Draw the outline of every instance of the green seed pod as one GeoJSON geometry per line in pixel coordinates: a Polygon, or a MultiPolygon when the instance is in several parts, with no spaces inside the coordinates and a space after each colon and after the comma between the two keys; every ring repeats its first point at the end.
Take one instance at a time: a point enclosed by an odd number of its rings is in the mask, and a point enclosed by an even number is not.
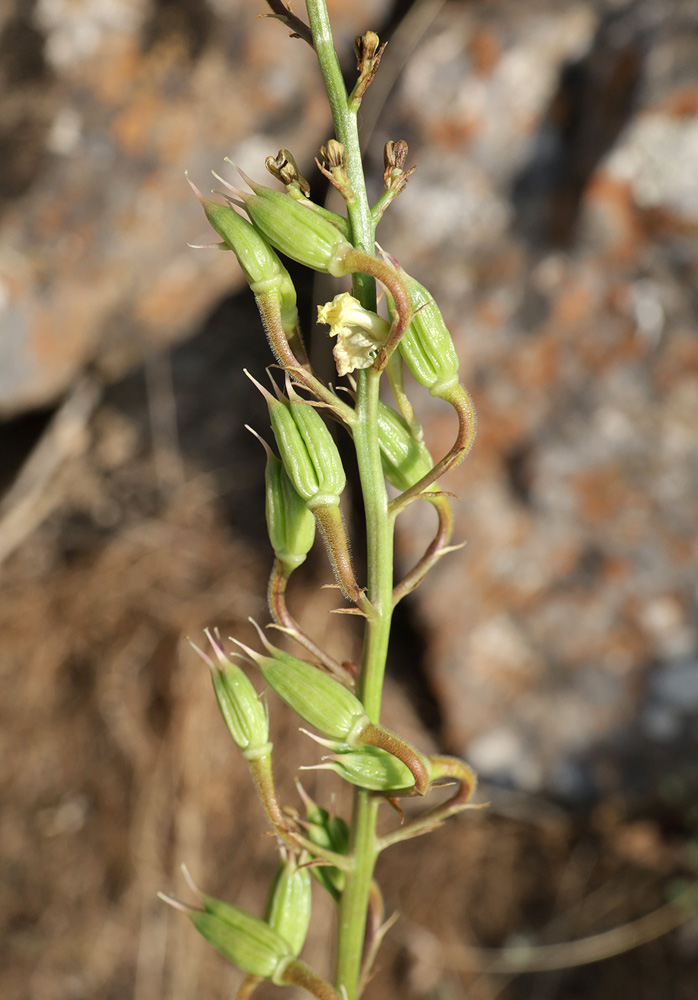
{"type": "Polygon", "coordinates": [[[192,645],[208,664],[211,672],[213,687],[220,710],[227,727],[237,745],[245,752],[255,753],[269,744],[269,728],[266,710],[250,680],[240,666],[228,658],[219,639],[207,630],[206,634],[213,648],[217,662],[193,644],[192,645]]]}
{"type": "Polygon", "coordinates": [[[413,787],[415,783],[414,777],[406,765],[388,752],[376,747],[366,747],[360,750],[351,750],[329,759],[319,767],[333,771],[352,784],[365,789],[381,792],[388,792],[404,790],[413,787]]]}
{"type": "Polygon", "coordinates": [[[314,542],[315,532],[315,519],[303,500],[296,491],[287,474],[281,461],[268,450],[265,475],[266,485],[266,518],[269,537],[276,556],[284,565],[288,573],[303,563],[314,542]]]}
{"type": "MultiPolygon", "coordinates": [[[[426,288],[399,268],[400,275],[409,293],[413,311],[413,319],[399,343],[400,353],[416,381],[429,389],[432,395],[439,396],[443,388],[452,384],[457,380],[459,361],[452,339],[440,311],[433,298],[426,288]]],[[[388,305],[392,315],[392,302],[388,294],[388,305]]]]}
{"type": "MultiPolygon", "coordinates": [[[[299,784],[299,790],[305,806],[307,823],[306,834],[309,840],[318,846],[332,851],[338,854],[348,854],[350,841],[350,830],[348,825],[341,817],[331,814],[312,800],[299,784]]],[[[325,865],[311,868],[311,873],[316,879],[333,897],[338,902],[345,885],[345,873],[334,866],[325,865]]]]}
{"type": "Polygon", "coordinates": [[[271,890],[265,914],[265,919],[269,926],[287,942],[294,957],[298,956],[305,942],[311,915],[311,878],[308,868],[299,867],[296,858],[289,854],[279,867],[271,890]]]}
{"type": "Polygon", "coordinates": [[[307,829],[309,840],[338,854],[348,854],[350,838],[350,829],[345,820],[338,816],[330,813],[305,795],[304,800],[308,825],[307,829]]]}
{"type": "Polygon", "coordinates": [[[323,671],[287,653],[269,646],[272,656],[254,655],[254,659],[267,682],[289,707],[293,709],[305,722],[329,739],[343,741],[352,734],[360,731],[361,725],[369,722],[362,704],[350,691],[323,671]]]}
{"type": "Polygon", "coordinates": [[[224,242],[225,246],[234,252],[251,290],[256,296],[275,291],[279,293],[283,330],[295,331],[298,321],[296,292],[288,271],[276,254],[250,222],[243,218],[230,206],[216,203],[205,198],[190,180],[191,186],[202,205],[208,221],[224,242]]]}
{"type": "Polygon", "coordinates": [[[330,221],[304,204],[286,194],[255,183],[245,178],[255,193],[237,192],[254,226],[266,241],[289,258],[315,270],[337,276],[348,274],[343,264],[344,255],[352,249],[342,232],[330,221]]]}
{"type": "Polygon", "coordinates": [[[338,450],[326,425],[313,406],[297,397],[285,402],[266,395],[273,431],[284,467],[296,491],[306,502],[311,509],[321,504],[339,505],[339,497],[346,483],[346,477],[338,450]]]}
{"type": "MultiPolygon", "coordinates": [[[[416,440],[403,418],[388,406],[379,401],[377,418],[378,438],[384,475],[389,483],[401,491],[407,490],[432,470],[433,462],[428,450],[424,444],[416,440]]],[[[439,488],[434,486],[429,489],[435,490],[439,488]]]]}
{"type": "Polygon", "coordinates": [[[279,966],[294,957],[289,943],[265,922],[232,905],[205,895],[202,900],[206,911],[194,910],[189,913],[192,923],[207,941],[227,959],[247,974],[259,976],[270,980],[279,970],[279,966]]]}

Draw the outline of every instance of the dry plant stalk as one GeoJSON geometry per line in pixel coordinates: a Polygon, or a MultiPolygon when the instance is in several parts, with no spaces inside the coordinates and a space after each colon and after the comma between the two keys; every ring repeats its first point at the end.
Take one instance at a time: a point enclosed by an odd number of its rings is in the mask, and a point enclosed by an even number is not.
{"type": "Polygon", "coordinates": [[[460,759],[426,754],[380,724],[381,697],[393,609],[453,547],[450,500],[437,484],[440,477],[465,457],[475,434],[475,409],[458,376],[459,363],[449,331],[431,294],[386,251],[376,252],[375,229],[387,207],[408,186],[407,143],[389,140],[385,147],[384,192],[373,207],[368,204],[357,130],[357,112],[385,48],[372,30],[356,38],[357,80],[350,94],[343,83],[324,0],[306,0],[307,25],[281,0],[267,0],[272,13],[315,50],[332,111],[335,134],[320,150],[317,166],[344,198],[347,213],[343,217],[310,200],[310,186],[287,149],[267,158],[266,167],[286,190],[268,188],[242,175],[250,191],[225,184],[225,204],[210,202],[191,184],[224,248],[235,253],[256,300],[273,355],[286,377],[272,392],[249,376],[267,401],[277,456],[266,442],[266,514],[274,559],[268,598],[275,625],[302,646],[308,659],[299,658],[271,644],[258,628],[262,653],[235,640],[236,651],[227,651],[217,631],[208,631],[209,650],[198,650],[209,665],[217,701],[230,733],[246,759],[265,814],[277,838],[281,863],[262,919],[200,892],[186,875],[199,904],[191,907],[168,895],[161,898],[186,912],[204,937],[247,975],[236,998],[248,998],[261,981],[300,986],[318,998],[356,1000],[362,994],[385,931],[381,893],[373,877],[376,858],[389,846],[427,832],[470,805],[476,778],[460,759]],[[267,709],[239,659],[258,669],[265,681],[301,718],[326,751],[320,765],[354,786],[353,813],[347,822],[314,802],[300,789],[306,817],[280,803],[275,788],[267,709]],[[357,669],[337,661],[300,628],[285,603],[288,582],[312,546],[318,528],[346,605],[335,610],[363,618],[363,656],[357,669]],[[336,277],[351,276],[353,286],[318,308],[318,321],[329,325],[338,377],[349,377],[350,391],[341,396],[314,374],[304,347],[293,283],[277,252],[307,267],[336,277]],[[357,580],[339,504],[346,478],[339,452],[324,419],[328,412],[349,434],[356,452],[366,523],[367,581],[357,580]],[[335,984],[327,982],[299,959],[310,917],[312,875],[339,908],[335,984]],[[438,530],[426,553],[400,582],[393,581],[393,539],[396,517],[417,499],[430,502],[438,514],[438,530]],[[434,462],[402,380],[405,364],[414,380],[454,409],[459,426],[450,452],[434,462]],[[423,798],[443,783],[456,786],[452,797],[380,837],[375,828],[380,805],[406,796],[423,798]],[[385,290],[389,321],[376,313],[376,282],[385,290]],[[395,407],[379,400],[381,375],[386,374],[395,407]],[[387,483],[398,493],[390,500],[387,483]]]}

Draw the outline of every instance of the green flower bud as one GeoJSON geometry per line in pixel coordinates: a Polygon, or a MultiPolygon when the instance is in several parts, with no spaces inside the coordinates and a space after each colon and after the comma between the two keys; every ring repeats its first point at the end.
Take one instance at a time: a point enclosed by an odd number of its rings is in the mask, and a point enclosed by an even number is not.
{"type": "Polygon", "coordinates": [[[232,905],[208,896],[203,896],[204,911],[196,910],[188,912],[193,924],[206,940],[227,959],[247,974],[273,979],[282,972],[289,959],[294,957],[291,946],[285,939],[265,922],[232,905]]]}
{"type": "Polygon", "coordinates": [[[330,221],[301,202],[286,194],[255,183],[246,178],[255,193],[237,192],[254,226],[266,241],[289,258],[315,270],[339,277],[348,273],[343,263],[344,255],[352,249],[343,233],[330,221]]]}
{"type": "Polygon", "coordinates": [[[295,489],[285,470],[282,462],[267,448],[267,461],[265,474],[266,486],[266,519],[269,537],[276,557],[281,561],[289,573],[303,563],[314,542],[315,532],[315,518],[295,489]]]}
{"type": "Polygon", "coordinates": [[[344,741],[360,732],[369,722],[362,704],[354,694],[319,668],[271,645],[261,636],[271,656],[264,656],[241,644],[237,643],[258,666],[267,682],[286,704],[291,708],[306,722],[324,736],[332,740],[344,741]]]}
{"type": "MultiPolygon", "coordinates": [[[[439,309],[429,291],[417,281],[405,273],[398,265],[399,273],[409,293],[413,311],[413,319],[399,342],[400,353],[416,381],[429,389],[432,395],[439,396],[443,390],[457,381],[459,362],[452,339],[439,309]]],[[[387,295],[389,309],[392,315],[391,297],[387,295]]]]}
{"type": "Polygon", "coordinates": [[[368,790],[387,793],[412,788],[415,783],[415,778],[405,764],[387,751],[374,747],[365,747],[360,750],[351,750],[326,759],[326,762],[317,768],[331,770],[352,784],[368,790]]]}
{"type": "MultiPolygon", "coordinates": [[[[377,418],[378,438],[384,475],[389,483],[401,491],[407,490],[432,470],[433,462],[428,450],[424,444],[416,440],[404,419],[387,405],[379,402],[377,418]]],[[[437,490],[435,485],[428,489],[437,490]]]]}
{"type": "Polygon", "coordinates": [[[192,647],[202,656],[210,668],[215,695],[222,715],[227,727],[235,742],[244,752],[254,756],[269,746],[269,728],[266,710],[251,682],[241,667],[228,658],[218,637],[206,630],[206,634],[212,646],[217,662],[191,642],[192,647]]]}
{"type": "Polygon", "coordinates": [[[252,225],[231,207],[213,202],[205,198],[190,180],[190,185],[198,198],[212,227],[223,240],[226,247],[234,252],[251,290],[256,296],[276,290],[279,294],[282,320],[284,330],[295,331],[298,321],[296,292],[289,273],[276,254],[252,225]]]}
{"type": "Polygon", "coordinates": [[[326,425],[314,407],[294,393],[289,400],[275,398],[257,382],[253,380],[265,397],[270,412],[271,424],[284,467],[296,491],[312,510],[316,506],[339,505],[339,496],[346,483],[346,477],[338,450],[326,425]]]}
{"type": "Polygon", "coordinates": [[[289,853],[279,866],[270,894],[265,915],[265,919],[269,926],[287,942],[294,957],[298,956],[305,942],[311,915],[311,877],[307,867],[299,867],[296,858],[289,853]]]}

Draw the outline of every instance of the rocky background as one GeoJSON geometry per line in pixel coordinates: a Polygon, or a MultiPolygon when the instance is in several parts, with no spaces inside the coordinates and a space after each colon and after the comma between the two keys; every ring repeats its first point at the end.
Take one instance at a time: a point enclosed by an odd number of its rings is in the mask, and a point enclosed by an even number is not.
{"type": "MultiPolygon", "coordinates": [[[[696,581],[698,454],[698,12],[692,0],[415,0],[337,0],[329,5],[349,74],[352,37],[370,26],[392,41],[361,113],[369,169],[379,194],[384,140],[405,138],[418,171],[380,225],[379,240],[435,294],[454,334],[481,421],[472,455],[449,477],[464,553],[445,559],[397,618],[386,719],[422,742],[465,755],[479,770],[490,806],[385,856],[380,874],[389,908],[401,910],[368,996],[441,1000],[577,1000],[694,998],[698,979],[698,929],[693,911],[664,905],[695,878],[698,836],[698,628],[696,581]]],[[[0,692],[0,994],[14,1000],[229,998],[239,978],[154,897],[157,890],[182,889],[177,866],[184,860],[206,889],[258,912],[276,863],[245,774],[218,719],[205,674],[182,640],[212,623],[245,639],[248,614],[263,620],[268,555],[260,490],[263,456],[242,425],[266,426],[265,414],[240,371],[269,363],[254,307],[229,256],[186,247],[211,238],[183,179],[185,168],[202,187],[226,155],[260,178],[264,156],[290,147],[322,198],[313,152],[329,135],[328,113],[311,52],[263,14],[262,0],[13,0],[0,12],[0,487],[0,692]]],[[[340,656],[356,651],[356,633],[326,615],[333,601],[319,550],[293,590],[297,614],[340,656]]],[[[282,788],[292,800],[295,768],[315,753],[299,742],[293,719],[272,706],[282,788]]],[[[418,557],[434,530],[429,514],[415,505],[400,519],[399,569],[418,557]]],[[[419,395],[428,441],[436,455],[447,449],[455,429],[451,411],[419,395]]],[[[320,897],[306,954],[324,965],[332,915],[320,897]]],[[[323,292],[297,276],[308,327],[323,292]]],[[[312,347],[320,360],[328,347],[319,332],[312,347]]]]}

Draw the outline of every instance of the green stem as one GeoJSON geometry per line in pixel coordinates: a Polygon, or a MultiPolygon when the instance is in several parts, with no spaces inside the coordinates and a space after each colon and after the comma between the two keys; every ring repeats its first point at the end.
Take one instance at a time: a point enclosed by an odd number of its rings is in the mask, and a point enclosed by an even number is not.
{"type": "MultiPolygon", "coordinates": [[[[345,148],[347,159],[347,173],[355,200],[347,208],[353,244],[369,253],[374,253],[375,228],[367,196],[358,133],[356,109],[351,109],[335,49],[325,0],[305,0],[315,50],[329,100],[337,138],[345,148]]],[[[365,308],[375,309],[375,281],[362,275],[357,275],[354,280],[354,293],[365,308]]]]}
{"type": "MultiPolygon", "coordinates": [[[[367,620],[358,693],[372,722],[379,722],[382,690],[392,613],[393,523],[388,514],[388,501],[378,445],[377,416],[380,373],[373,368],[360,371],[357,378],[356,414],[353,432],[366,516],[368,598],[375,613],[367,620]]],[[[376,824],[379,800],[358,788],[355,793],[351,837],[354,866],[347,876],[340,906],[336,983],[337,989],[344,988],[348,1000],[356,1000],[359,980],[372,877],[376,856],[376,824]]],[[[369,254],[374,254],[375,225],[367,198],[358,134],[356,110],[350,107],[335,49],[325,0],[305,0],[314,45],[330,103],[337,138],[345,148],[349,181],[354,194],[353,202],[347,207],[353,245],[369,254]]],[[[376,310],[375,279],[357,273],[353,279],[353,292],[365,308],[376,310]]]]}

